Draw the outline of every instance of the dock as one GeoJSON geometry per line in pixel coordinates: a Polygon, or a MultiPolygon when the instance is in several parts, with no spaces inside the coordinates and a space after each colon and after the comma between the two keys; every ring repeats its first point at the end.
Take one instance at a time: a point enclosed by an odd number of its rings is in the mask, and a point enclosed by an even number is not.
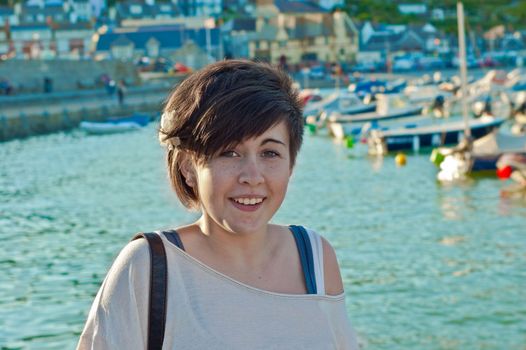
{"type": "Polygon", "coordinates": [[[154,116],[160,113],[165,99],[173,85],[178,82],[167,81],[143,86],[133,86],[128,88],[122,105],[119,104],[116,94],[111,95],[104,89],[81,90],[66,92],[28,94],[11,96],[0,96],[0,142],[60,131],[70,130],[78,127],[81,121],[104,121],[109,117],[128,116],[134,113],[147,113],[154,116]]]}

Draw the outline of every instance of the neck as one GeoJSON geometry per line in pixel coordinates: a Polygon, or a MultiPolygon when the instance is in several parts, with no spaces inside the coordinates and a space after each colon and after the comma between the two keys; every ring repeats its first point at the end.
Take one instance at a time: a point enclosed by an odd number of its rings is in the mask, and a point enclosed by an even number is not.
{"type": "Polygon", "coordinates": [[[267,262],[270,256],[272,256],[274,244],[271,238],[271,225],[267,225],[261,230],[256,232],[239,233],[220,226],[215,223],[209,218],[202,216],[197,223],[207,243],[208,247],[213,254],[237,266],[249,269],[267,262]]]}

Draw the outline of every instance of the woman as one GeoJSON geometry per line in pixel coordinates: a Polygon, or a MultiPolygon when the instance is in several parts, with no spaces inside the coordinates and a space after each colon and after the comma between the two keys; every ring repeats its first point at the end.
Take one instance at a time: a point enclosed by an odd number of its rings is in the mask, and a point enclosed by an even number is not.
{"type": "MultiPolygon", "coordinates": [[[[175,229],[178,241],[161,232],[168,262],[167,310],[163,349],[356,349],[356,340],[346,315],[342,282],[334,250],[329,243],[314,232],[269,223],[283,201],[298,152],[302,142],[303,126],[301,103],[286,74],[266,64],[243,61],[223,61],[211,65],[192,75],[178,86],[167,101],[161,123],[160,140],[168,148],[167,161],[171,182],[181,202],[188,208],[199,210],[202,215],[195,223],[175,229]],[[316,275],[309,280],[296,231],[301,231],[304,245],[313,252],[312,269],[316,275]]],[[[96,297],[77,349],[146,349],[148,333],[147,325],[150,259],[146,240],[135,240],[127,245],[116,260],[96,297]]]]}

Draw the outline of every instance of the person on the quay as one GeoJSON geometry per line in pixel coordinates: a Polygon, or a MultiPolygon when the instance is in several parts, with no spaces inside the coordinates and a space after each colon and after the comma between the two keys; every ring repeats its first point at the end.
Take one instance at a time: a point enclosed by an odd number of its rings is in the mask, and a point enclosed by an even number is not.
{"type": "MultiPolygon", "coordinates": [[[[301,103],[288,75],[272,65],[242,60],[228,60],[212,64],[192,74],[173,91],[166,102],[159,132],[160,142],[167,147],[167,162],[169,177],[178,197],[184,206],[200,212],[200,217],[196,222],[171,230],[156,232],[162,239],[167,258],[167,301],[162,349],[358,349],[357,340],[346,311],[344,291],[339,267],[334,250],[328,242],[313,230],[297,226],[285,226],[269,223],[283,202],[303,136],[303,120],[301,103]]],[[[147,239],[137,239],[130,242],[119,254],[97,294],[78,344],[78,349],[146,349],[149,343],[150,252],[147,239]]]]}
{"type": "Polygon", "coordinates": [[[117,94],[119,106],[121,106],[125,103],[124,102],[126,91],[126,85],[124,81],[124,80],[120,79],[117,85],[117,94]]]}

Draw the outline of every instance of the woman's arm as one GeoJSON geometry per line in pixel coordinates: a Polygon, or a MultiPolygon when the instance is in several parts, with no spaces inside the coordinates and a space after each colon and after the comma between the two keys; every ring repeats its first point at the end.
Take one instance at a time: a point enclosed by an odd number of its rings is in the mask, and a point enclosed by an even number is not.
{"type": "Polygon", "coordinates": [[[334,249],[330,244],[325,238],[321,237],[322,241],[323,251],[323,257],[325,291],[327,295],[340,295],[344,291],[343,284],[341,276],[340,269],[334,249]]]}
{"type": "Polygon", "coordinates": [[[80,338],[77,350],[95,349],[99,350],[112,349],[144,349],[146,345],[149,289],[149,271],[150,261],[148,244],[143,238],[129,243],[121,252],[113,264],[97,294],[88,316],[86,324],[80,338]]]}

